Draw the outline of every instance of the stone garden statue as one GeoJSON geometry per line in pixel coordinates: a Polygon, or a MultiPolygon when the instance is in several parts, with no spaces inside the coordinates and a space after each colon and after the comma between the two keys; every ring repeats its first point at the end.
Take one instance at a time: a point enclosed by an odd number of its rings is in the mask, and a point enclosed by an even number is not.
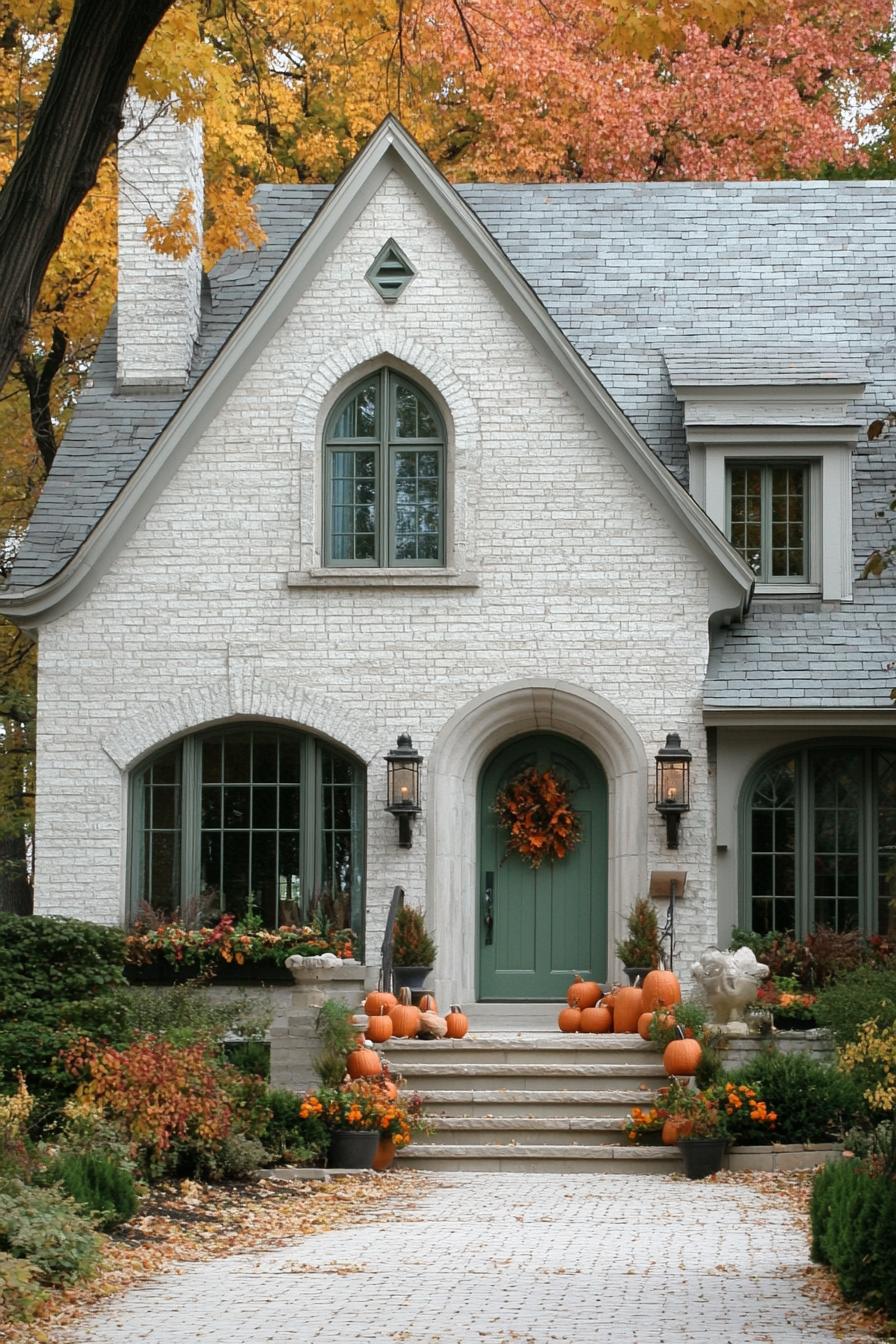
{"type": "Polygon", "coordinates": [[[756,999],[760,982],[769,975],[769,967],[757,961],[753,951],[747,947],[742,947],[733,953],[715,948],[707,949],[691,967],[693,978],[702,990],[708,1002],[712,1021],[723,1025],[732,1021],[743,1022],[744,1007],[756,999]]]}

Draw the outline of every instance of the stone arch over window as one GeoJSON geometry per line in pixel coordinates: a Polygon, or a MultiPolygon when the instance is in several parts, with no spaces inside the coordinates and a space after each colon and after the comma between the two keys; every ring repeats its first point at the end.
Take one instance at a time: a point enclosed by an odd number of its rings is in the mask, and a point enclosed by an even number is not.
{"type": "Polygon", "coordinates": [[[475,846],[478,784],[482,767],[496,748],[513,737],[532,731],[551,731],[586,745],[603,767],[608,783],[608,926],[611,944],[633,892],[645,889],[647,871],[647,759],[641,739],[625,715],[601,695],[565,682],[518,681],[488,691],[457,711],[436,738],[429,765],[429,805],[427,821],[427,917],[439,949],[435,981],[442,991],[470,1001],[476,998],[476,952],[479,924],[479,900],[475,846]]]}
{"type": "Polygon", "coordinates": [[[267,927],[307,922],[319,903],[336,927],[352,926],[363,935],[364,768],[356,758],[320,737],[289,725],[234,719],[170,741],[138,765],[129,775],[129,895],[132,914],[147,904],[155,910],[208,919],[220,914],[257,915],[267,927]]]}
{"type": "Polygon", "coordinates": [[[438,566],[463,572],[471,562],[466,501],[475,495],[477,478],[480,468],[480,443],[478,411],[463,380],[440,354],[412,339],[373,331],[368,337],[331,352],[296,398],[292,429],[298,473],[299,517],[291,559],[291,573],[313,577],[324,563],[327,550],[325,456],[323,448],[330,419],[336,405],[356,383],[384,369],[415,386],[431,404],[442,423],[444,450],[443,556],[438,566]]]}
{"type": "Polygon", "coordinates": [[[841,930],[857,929],[870,934],[896,932],[896,743],[832,739],[800,742],[767,755],[752,769],[742,788],[739,807],[741,832],[740,923],[756,932],[791,931],[801,938],[821,924],[841,930]]]}

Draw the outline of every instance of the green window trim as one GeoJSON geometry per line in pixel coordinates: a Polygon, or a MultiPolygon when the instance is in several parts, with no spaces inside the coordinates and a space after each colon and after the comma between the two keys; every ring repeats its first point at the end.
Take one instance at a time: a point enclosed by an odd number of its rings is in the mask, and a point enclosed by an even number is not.
{"type": "Polygon", "coordinates": [[[382,368],[355,383],[339,400],[327,420],[325,437],[323,554],[325,566],[379,568],[443,567],[445,563],[445,428],[433,403],[415,383],[391,368],[382,368]]]}
{"type": "Polygon", "coordinates": [[[739,806],[740,868],[739,924],[760,932],[788,928],[802,939],[819,924],[858,928],[867,934],[896,932],[896,743],[831,740],[809,742],[774,751],[755,766],[743,785],[739,806]],[[792,798],[781,785],[788,771],[792,780],[792,798]]]}
{"type": "Polygon", "coordinates": [[[132,773],[129,794],[129,910],[131,919],[145,900],[167,911],[197,906],[205,913],[246,914],[250,901],[269,927],[309,916],[309,904],[325,890],[343,906],[357,935],[363,937],[365,788],[363,767],[322,740],[301,731],[256,722],[221,727],[185,737],[161,749],[132,773]],[[231,759],[247,763],[231,769],[231,759]]]}
{"type": "Polygon", "coordinates": [[[726,461],[726,535],[754,572],[759,583],[805,585],[811,581],[810,525],[811,521],[811,475],[809,462],[789,460],[760,460],[733,458],[726,461]]]}

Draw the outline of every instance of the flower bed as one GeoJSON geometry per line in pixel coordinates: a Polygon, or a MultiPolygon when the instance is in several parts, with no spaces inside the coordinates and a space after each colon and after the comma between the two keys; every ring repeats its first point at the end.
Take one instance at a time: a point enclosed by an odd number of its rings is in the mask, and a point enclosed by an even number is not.
{"type": "Polygon", "coordinates": [[[261,980],[273,983],[290,983],[291,977],[284,962],[292,955],[308,956],[331,953],[343,959],[353,958],[355,949],[355,935],[350,929],[322,930],[309,926],[284,925],[275,930],[260,928],[255,920],[237,921],[232,914],[225,914],[213,925],[190,930],[177,922],[164,923],[154,928],[136,926],[126,939],[126,974],[132,983],[172,983],[211,971],[219,982],[261,980]]]}

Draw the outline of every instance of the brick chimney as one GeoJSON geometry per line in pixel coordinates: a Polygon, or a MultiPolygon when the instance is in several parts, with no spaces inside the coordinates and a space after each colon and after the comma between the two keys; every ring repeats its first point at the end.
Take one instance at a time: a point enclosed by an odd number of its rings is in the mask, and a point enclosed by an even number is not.
{"type": "Polygon", "coordinates": [[[184,387],[199,330],[202,278],[203,155],[201,122],[182,124],[165,108],[136,96],[132,91],[127,96],[118,153],[119,179],[117,347],[117,378],[120,389],[172,390],[184,387]],[[191,192],[197,243],[183,261],[155,252],[145,237],[147,217],[153,215],[167,225],[185,191],[191,192]]]}

